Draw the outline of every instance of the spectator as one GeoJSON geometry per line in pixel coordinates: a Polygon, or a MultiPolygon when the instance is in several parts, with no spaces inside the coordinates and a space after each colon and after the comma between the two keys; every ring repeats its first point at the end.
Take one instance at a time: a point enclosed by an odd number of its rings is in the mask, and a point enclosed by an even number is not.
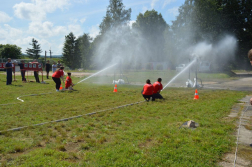
{"type": "Polygon", "coordinates": [[[59,68],[63,65],[59,62],[61,61],[58,61],[57,66],[57,68],[59,68]]]}
{"type": "Polygon", "coordinates": [[[26,82],[25,73],[26,71],[24,69],[24,62],[25,61],[21,60],[21,63],[17,64],[20,66],[21,77],[22,75],[22,81],[25,82],[26,82]]]}
{"type": "Polygon", "coordinates": [[[53,73],[57,70],[57,66],[55,62],[53,62],[52,69],[52,73],[53,73]]]}
{"type": "Polygon", "coordinates": [[[49,79],[49,75],[50,67],[51,66],[49,62],[49,61],[48,59],[45,67],[47,75],[47,79],[49,79]]]}
{"type": "Polygon", "coordinates": [[[8,58],[7,62],[6,62],[5,66],[7,77],[6,85],[11,85],[12,83],[12,70],[13,66],[12,68],[11,58],[8,58]]]}
{"type": "MultiPolygon", "coordinates": [[[[34,76],[37,83],[40,83],[39,78],[38,71],[35,70],[34,72],[34,76]]],[[[38,62],[35,58],[32,63],[31,61],[32,64],[38,64],[38,62]]]]}

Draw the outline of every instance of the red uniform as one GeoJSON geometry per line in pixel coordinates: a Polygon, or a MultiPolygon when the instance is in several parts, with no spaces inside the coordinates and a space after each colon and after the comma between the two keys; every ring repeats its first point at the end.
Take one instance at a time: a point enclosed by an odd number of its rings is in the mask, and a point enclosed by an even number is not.
{"type": "Polygon", "coordinates": [[[153,94],[160,92],[163,88],[163,86],[160,82],[156,81],[153,85],[154,89],[153,94]]]}
{"type": "Polygon", "coordinates": [[[57,70],[53,73],[52,77],[57,78],[61,78],[59,77],[64,76],[64,74],[63,70],[57,70]]]}
{"type": "Polygon", "coordinates": [[[70,87],[72,83],[72,79],[68,76],[67,76],[65,84],[65,87],[66,89],[70,87]]]}
{"type": "Polygon", "coordinates": [[[154,88],[152,84],[148,84],[146,83],[143,88],[143,93],[141,94],[146,95],[152,95],[154,90],[154,88]]]}

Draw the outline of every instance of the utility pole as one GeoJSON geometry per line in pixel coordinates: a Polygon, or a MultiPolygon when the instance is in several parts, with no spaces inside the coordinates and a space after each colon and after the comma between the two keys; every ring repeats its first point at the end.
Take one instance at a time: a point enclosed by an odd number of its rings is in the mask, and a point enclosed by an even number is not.
{"type": "Polygon", "coordinates": [[[46,50],[45,52],[45,67],[46,65],[46,50]]]}
{"type": "Polygon", "coordinates": [[[51,47],[49,51],[50,53],[50,60],[51,58],[51,53],[52,55],[51,49],[51,47]]]}

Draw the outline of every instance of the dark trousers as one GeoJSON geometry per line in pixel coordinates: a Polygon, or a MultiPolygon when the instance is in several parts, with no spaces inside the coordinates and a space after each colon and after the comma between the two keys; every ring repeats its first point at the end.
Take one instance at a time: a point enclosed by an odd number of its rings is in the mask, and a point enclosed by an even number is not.
{"type": "Polygon", "coordinates": [[[58,78],[52,77],[54,81],[56,84],[56,89],[59,90],[61,83],[61,82],[60,78],[58,78]]]}
{"type": "Polygon", "coordinates": [[[144,99],[147,101],[151,100],[149,99],[152,98],[152,101],[155,101],[155,97],[154,99],[153,95],[143,95],[144,99]]]}
{"type": "Polygon", "coordinates": [[[153,97],[156,99],[163,99],[162,95],[160,93],[156,93],[152,95],[154,96],[153,97]]]}
{"type": "Polygon", "coordinates": [[[12,82],[12,71],[7,71],[7,76],[6,80],[7,78],[6,85],[10,85],[12,82]]]}
{"type": "Polygon", "coordinates": [[[46,70],[47,75],[47,79],[49,79],[49,70],[46,70]]]}
{"type": "Polygon", "coordinates": [[[38,71],[34,71],[34,76],[36,80],[36,82],[40,83],[38,73],[38,71]]]}
{"type": "Polygon", "coordinates": [[[20,69],[22,70],[21,71],[22,81],[26,81],[25,76],[25,70],[20,69]]]}

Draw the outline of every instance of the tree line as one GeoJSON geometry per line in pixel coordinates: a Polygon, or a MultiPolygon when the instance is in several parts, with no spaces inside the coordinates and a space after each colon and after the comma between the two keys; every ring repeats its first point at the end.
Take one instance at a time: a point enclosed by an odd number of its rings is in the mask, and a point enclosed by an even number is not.
{"type": "MultiPolygon", "coordinates": [[[[118,40],[111,42],[109,48],[102,53],[104,59],[100,58],[103,63],[111,59],[106,55],[111,55],[119,47],[122,52],[129,49],[133,50],[130,54],[138,53],[137,51],[140,47],[143,51],[145,61],[166,61],[175,66],[180,62],[190,60],[190,55],[182,51],[190,44],[191,45],[204,41],[215,44],[226,35],[233,35],[237,40],[238,49],[232,53],[235,57],[228,56],[225,60],[221,58],[221,53],[215,57],[209,56],[205,59],[210,61],[217,66],[225,67],[225,69],[246,67],[250,66],[247,60],[247,52],[252,46],[252,1],[248,0],[185,0],[185,2],[179,9],[179,14],[174,22],[172,20],[172,25],[168,25],[163,18],[161,13],[154,10],[148,10],[138,15],[135,24],[134,22],[131,29],[128,24],[131,17],[131,9],[125,9],[122,0],[110,0],[105,17],[99,27],[100,31],[99,35],[93,40],[86,32],[83,36],[76,38],[72,32],[66,36],[63,53],[63,59],[72,62],[69,66],[73,67],[78,66],[87,69],[97,67],[97,63],[93,61],[97,56],[96,52],[101,49],[100,45],[104,40],[109,39],[108,34],[113,38],[117,38],[116,33],[122,31],[122,27],[129,27],[128,30],[121,33],[121,38],[126,38],[137,46],[130,47],[117,44],[118,40]],[[141,44],[135,42],[133,37],[142,36],[145,42],[141,44]],[[74,63],[74,59],[83,60],[79,62],[74,63]],[[113,33],[107,33],[112,30],[113,33]],[[127,36],[124,34],[131,34],[127,36]],[[74,55],[72,51],[76,52],[74,55]]],[[[137,57],[136,55],[128,64],[133,64],[137,57]]]]}
{"type": "MultiPolygon", "coordinates": [[[[179,7],[179,14],[176,19],[171,25],[167,24],[162,15],[153,9],[139,14],[135,22],[130,28],[131,8],[127,9],[121,0],[109,0],[109,5],[107,8],[106,14],[99,26],[100,30],[99,34],[93,40],[87,32],[77,38],[72,32],[66,35],[62,54],[62,58],[65,65],[72,69],[78,68],[89,69],[96,69],[102,64],[106,64],[118,55],[129,58],[121,61],[129,67],[139,66],[142,60],[149,62],[170,62],[174,67],[182,61],[186,62],[191,56],[185,52],[186,47],[204,41],[215,44],[226,35],[231,35],[236,38],[238,47],[234,52],[235,57],[227,61],[221,60],[219,55],[217,59],[210,55],[206,59],[217,65],[227,68],[234,68],[249,67],[249,63],[247,60],[247,51],[252,48],[252,1],[248,0],[185,0],[185,3],[179,7]]],[[[37,58],[39,51],[35,49],[40,46],[33,38],[31,50],[27,49],[27,54],[31,57],[37,58]]],[[[0,56],[5,56],[9,46],[0,45],[0,56]]],[[[21,49],[16,46],[16,50],[21,49]]]]}

